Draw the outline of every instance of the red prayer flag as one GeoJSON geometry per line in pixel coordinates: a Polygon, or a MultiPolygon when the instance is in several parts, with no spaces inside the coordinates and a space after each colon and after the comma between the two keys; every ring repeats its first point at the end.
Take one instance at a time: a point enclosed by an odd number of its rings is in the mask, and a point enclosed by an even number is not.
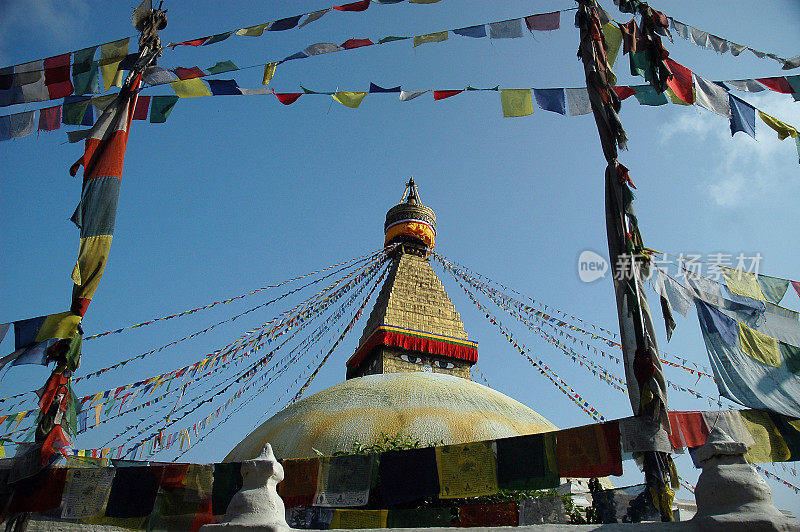
{"type": "Polygon", "coordinates": [[[14,485],[14,493],[7,511],[11,513],[30,512],[39,512],[58,508],[61,504],[64,487],[66,482],[67,468],[49,468],[43,470],[35,476],[20,481],[14,485]]]}
{"type": "Polygon", "coordinates": [[[364,11],[368,8],[370,4],[370,0],[361,0],[363,1],[354,2],[346,4],[339,6],[335,6],[332,8],[340,11],[344,11],[357,12],[364,11]]]}
{"type": "Polygon", "coordinates": [[[477,527],[518,526],[518,516],[519,512],[517,502],[512,501],[506,502],[460,506],[458,527],[477,527]]]}
{"type": "Polygon", "coordinates": [[[620,434],[618,421],[605,423],[589,425],[558,431],[557,436],[557,461],[559,468],[559,476],[564,477],[589,478],[611,475],[622,476],[622,468],[620,434]]]}
{"type": "Polygon", "coordinates": [[[700,412],[668,412],[671,430],[670,439],[673,447],[677,449],[685,447],[698,447],[706,443],[709,432],[708,428],[700,412]]]}
{"type": "Polygon", "coordinates": [[[629,86],[615,86],[613,88],[615,92],[620,99],[620,100],[624,100],[629,97],[635,94],[637,92],[629,86]]]}
{"type": "Polygon", "coordinates": [[[527,28],[531,31],[537,30],[540,31],[550,31],[559,29],[560,25],[560,11],[555,12],[532,15],[524,18],[527,28]]]}
{"type": "Polygon", "coordinates": [[[694,104],[692,71],[668,57],[665,60],[673,75],[667,79],[667,84],[677,97],[689,104],[694,104]]]}
{"type": "Polygon", "coordinates": [[[463,90],[434,90],[434,100],[438,100],[445,99],[463,92],[463,90]]]}
{"type": "Polygon", "coordinates": [[[55,425],[50,431],[42,444],[41,453],[41,463],[43,466],[48,463],[52,455],[56,452],[60,452],[66,457],[68,455],[64,448],[68,447],[71,443],[60,425],[55,425]]]}
{"type": "Polygon", "coordinates": [[[41,109],[40,112],[38,131],[50,131],[59,129],[61,124],[62,110],[62,105],[41,109]]]}
{"type": "Polygon", "coordinates": [[[172,70],[180,80],[184,80],[202,77],[206,75],[199,67],[195,66],[190,68],[178,67],[172,70]]]}
{"type": "Polygon", "coordinates": [[[73,86],[70,79],[70,53],[60,55],[45,59],[43,63],[45,79],[45,84],[48,90],[49,98],[54,99],[63,98],[73,93],[73,86]]]}
{"type": "Polygon", "coordinates": [[[792,94],[795,92],[793,88],[784,77],[771,77],[769,78],[757,78],[756,80],[764,85],[771,90],[777,92],[785,94],[792,94]]]}
{"type": "Polygon", "coordinates": [[[196,47],[201,45],[211,38],[211,36],[208,36],[196,39],[174,44],[172,46],[173,50],[177,46],[182,46],[180,45],[188,46],[192,46],[196,47]]]}
{"type": "Polygon", "coordinates": [[[791,283],[796,292],[797,292],[798,296],[800,296],[800,282],[796,281],[791,281],[791,283]]]}
{"type": "Polygon", "coordinates": [[[139,95],[136,102],[136,105],[133,116],[133,120],[148,120],[148,115],[151,96],[143,96],[139,95]]]}
{"type": "Polygon", "coordinates": [[[304,93],[275,93],[273,90],[273,93],[282,104],[286,105],[290,105],[296,101],[304,93]]]}
{"type": "Polygon", "coordinates": [[[360,47],[374,45],[374,43],[369,39],[350,39],[342,43],[341,47],[348,50],[360,47]]]}

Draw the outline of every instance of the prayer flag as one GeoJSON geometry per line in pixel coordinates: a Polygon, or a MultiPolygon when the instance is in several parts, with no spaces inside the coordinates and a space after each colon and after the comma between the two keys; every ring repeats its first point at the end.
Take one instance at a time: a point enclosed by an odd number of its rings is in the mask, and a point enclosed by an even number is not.
{"type": "Polygon", "coordinates": [[[161,67],[153,65],[145,68],[143,82],[150,85],[160,85],[170,83],[176,80],[177,78],[173,72],[161,67]]]}
{"type": "Polygon", "coordinates": [[[590,105],[588,92],[586,88],[566,88],[565,91],[570,114],[570,115],[574,116],[587,114],[591,112],[591,105],[590,105]]]}
{"type": "Polygon", "coordinates": [[[667,85],[675,94],[679,98],[688,104],[694,103],[694,90],[691,70],[680,64],[668,57],[665,61],[673,75],[667,79],[667,85]]]}
{"type": "Polygon", "coordinates": [[[109,495],[115,472],[114,468],[99,467],[83,468],[74,467],[69,470],[63,501],[61,515],[62,519],[75,519],[88,518],[101,513],[109,495]]]}
{"type": "Polygon", "coordinates": [[[394,87],[390,88],[384,88],[375,84],[371,82],[370,83],[369,93],[380,93],[401,92],[401,86],[394,87]]]}
{"type": "Polygon", "coordinates": [[[99,76],[99,62],[93,60],[97,46],[96,46],[73,52],[72,78],[75,94],[100,93],[99,76]]]}
{"type": "Polygon", "coordinates": [[[548,13],[532,15],[525,18],[526,25],[529,31],[550,31],[559,29],[560,25],[560,12],[558,11],[548,13]]]}
{"type": "Polygon", "coordinates": [[[756,78],[756,82],[757,81],[761,83],[771,90],[777,92],[785,94],[791,94],[795,92],[795,91],[785,77],[771,77],[769,78],[756,78]]]}
{"type": "Polygon", "coordinates": [[[558,113],[562,115],[566,115],[566,102],[564,89],[560,88],[554,88],[552,89],[534,89],[533,94],[539,107],[544,110],[558,113]]]}
{"type": "Polygon", "coordinates": [[[307,18],[298,26],[301,28],[308,24],[309,24],[318,20],[326,14],[332,10],[332,8],[328,8],[326,9],[320,10],[307,14],[307,18]]]}
{"type": "Polygon", "coordinates": [[[518,524],[518,514],[519,512],[517,502],[513,501],[506,502],[464,505],[459,508],[459,514],[458,527],[496,527],[503,526],[516,527],[518,524]]]}
{"type": "Polygon", "coordinates": [[[339,91],[332,95],[333,99],[345,106],[351,108],[358,108],[361,103],[368,93],[363,92],[339,91]]]}
{"type": "Polygon", "coordinates": [[[182,98],[193,97],[203,97],[212,95],[205,83],[200,78],[193,78],[195,79],[182,80],[171,82],[170,85],[178,96],[182,98]]]}
{"type": "Polygon", "coordinates": [[[235,30],[235,34],[241,36],[247,36],[256,37],[261,36],[266,29],[270,24],[269,22],[235,30]]]}
{"type": "Polygon", "coordinates": [[[489,35],[491,39],[518,38],[522,37],[522,19],[513,19],[499,22],[494,22],[489,24],[489,35]]]}
{"type": "Polygon", "coordinates": [[[41,512],[58,508],[61,504],[68,468],[44,468],[34,476],[20,480],[14,484],[14,491],[6,511],[11,513],[32,512],[41,512]]]}
{"type": "Polygon", "coordinates": [[[623,36],[623,54],[626,54],[643,50],[643,39],[639,28],[634,18],[626,24],[619,24],[619,28],[623,36]]]}
{"type": "Polygon", "coordinates": [[[128,518],[149,516],[152,511],[158,490],[158,483],[149,467],[122,467],[116,469],[114,478],[111,486],[105,511],[105,517],[128,518]]]}
{"type": "Polygon", "coordinates": [[[485,25],[475,25],[477,26],[472,26],[453,30],[453,33],[458,35],[475,38],[482,38],[487,36],[485,25]]]}
{"type": "Polygon", "coordinates": [[[286,105],[290,105],[296,101],[304,93],[274,93],[277,98],[282,104],[286,105]]]}
{"type": "Polygon", "coordinates": [[[435,447],[437,465],[440,487],[439,497],[444,499],[474,497],[494,494],[498,492],[498,487],[496,465],[491,441],[470,443],[435,447]]]}
{"type": "Polygon", "coordinates": [[[381,529],[386,528],[387,524],[388,510],[349,510],[335,509],[330,525],[330,529],[381,529]]]}
{"type": "Polygon", "coordinates": [[[618,26],[613,22],[609,22],[600,27],[607,46],[607,59],[609,66],[613,68],[622,43],[622,33],[618,26]]]}
{"type": "Polygon", "coordinates": [[[62,107],[58,105],[51,107],[45,108],[40,111],[40,114],[38,128],[39,131],[50,131],[60,129],[62,107]]]}
{"type": "Polygon", "coordinates": [[[759,110],[758,113],[763,122],[778,133],[778,140],[782,140],[790,136],[794,138],[798,136],[797,130],[793,127],[759,110]]]}
{"type": "Polygon", "coordinates": [[[195,66],[190,68],[182,67],[178,67],[171,70],[177,76],[179,80],[184,80],[202,77],[206,75],[199,67],[195,66]]]}
{"type": "Polygon", "coordinates": [[[785,443],[790,452],[790,460],[795,461],[800,457],[800,420],[790,418],[777,414],[770,413],[769,416],[777,428],[785,443]]]}
{"type": "Polygon", "coordinates": [[[671,427],[670,441],[675,449],[681,449],[685,447],[693,448],[701,446],[705,443],[709,434],[709,430],[700,412],[668,412],[671,427]]]}
{"type": "Polygon", "coordinates": [[[631,96],[636,95],[636,90],[631,87],[627,86],[617,86],[613,88],[615,92],[620,99],[620,100],[624,100],[631,96]]]}
{"type": "Polygon", "coordinates": [[[17,113],[10,115],[10,136],[16,138],[21,138],[30,134],[35,130],[34,111],[26,111],[28,112],[17,113]]]}
{"type": "Polygon", "coordinates": [[[731,111],[728,92],[722,87],[695,74],[693,74],[695,81],[696,98],[695,104],[705,108],[719,115],[730,118],[732,114],[731,111]]]}
{"type": "Polygon", "coordinates": [[[787,76],[786,79],[789,84],[793,90],[793,97],[795,101],[800,100],[800,75],[796,75],[794,76],[787,76]]]}
{"type": "Polygon", "coordinates": [[[657,93],[653,87],[649,85],[636,85],[638,86],[631,87],[636,91],[634,95],[637,100],[641,105],[656,106],[667,104],[669,101],[664,93],[657,93]]]}
{"type": "Polygon", "coordinates": [[[720,267],[727,286],[731,293],[738,295],[761,300],[765,299],[755,274],[745,271],[724,267],[720,267]]]}
{"type": "Polygon", "coordinates": [[[270,62],[265,64],[264,72],[262,78],[262,84],[267,85],[274,77],[276,69],[277,63],[275,62],[270,62]]]}
{"type": "Polygon", "coordinates": [[[227,60],[225,61],[217,62],[215,65],[205,70],[210,74],[218,74],[230,71],[240,70],[233,62],[227,60]]]}
{"type": "Polygon", "coordinates": [[[500,91],[501,97],[502,112],[504,117],[520,117],[529,115],[533,113],[532,98],[530,89],[504,89],[500,91]]]}
{"type": "Polygon", "coordinates": [[[341,50],[340,46],[334,43],[329,43],[326,42],[322,43],[316,43],[308,46],[303,52],[309,56],[319,55],[327,53],[337,52],[341,50]]]}
{"type": "Polygon", "coordinates": [[[354,2],[338,6],[334,6],[333,9],[340,11],[360,12],[368,9],[371,0],[363,0],[361,1],[354,2]]]}
{"type": "Polygon", "coordinates": [[[179,99],[179,96],[153,96],[151,101],[150,120],[151,123],[164,123],[167,119],[179,99]]]}
{"type": "Polygon", "coordinates": [[[230,31],[211,36],[208,40],[203,43],[203,46],[214,44],[225,40],[231,36],[235,32],[230,31]]]}
{"type": "Polygon", "coordinates": [[[436,465],[436,453],[433,447],[398,451],[388,451],[381,454],[379,462],[379,473],[382,502],[387,505],[392,505],[412,502],[427,497],[438,495],[439,491],[439,482],[436,465]],[[414,470],[413,476],[407,473],[414,470]]]}
{"type": "Polygon", "coordinates": [[[740,413],[745,425],[755,441],[755,445],[749,448],[745,456],[746,460],[751,463],[779,462],[788,460],[790,456],[789,448],[768,413],[758,410],[742,410],[740,413]]]}
{"type": "MultiPolygon", "coordinates": [[[[412,91],[407,91],[403,90],[400,94],[399,99],[401,101],[408,101],[418,97],[430,90],[412,91]]],[[[800,295],[800,288],[798,292],[800,295]]]]}
{"type": "Polygon", "coordinates": [[[415,47],[427,43],[432,43],[441,42],[447,40],[449,36],[448,31],[440,31],[442,32],[437,32],[413,37],[413,46],[415,47]]]}
{"type": "Polygon", "coordinates": [[[289,56],[280,61],[279,63],[285,62],[291,60],[306,58],[308,57],[308,55],[301,51],[302,52],[296,52],[296,53],[289,56]]]}
{"type": "Polygon", "coordinates": [[[745,79],[743,80],[727,80],[725,83],[736,89],[745,92],[760,92],[766,89],[754,80],[750,79],[745,79]]]}
{"type": "Polygon", "coordinates": [[[225,95],[243,95],[234,79],[229,80],[207,80],[211,92],[214,96],[225,95]]]}
{"type": "Polygon", "coordinates": [[[305,15],[301,14],[302,15],[298,15],[278,20],[269,25],[268,31],[282,31],[294,28],[297,26],[300,18],[305,15]]]}
{"type": "Polygon", "coordinates": [[[70,96],[64,99],[62,118],[62,123],[70,125],[92,125],[93,121],[93,112],[90,106],[90,97],[85,97],[70,96]]]}
{"type": "Polygon", "coordinates": [[[215,463],[213,467],[212,502],[212,511],[213,515],[224,515],[232,497],[241,489],[243,482],[241,471],[241,463],[215,463]]]}
{"type": "Polygon", "coordinates": [[[463,90],[434,90],[434,100],[439,100],[448,98],[463,92],[463,90]]]}
{"type": "Polygon", "coordinates": [[[738,324],[739,339],[742,351],[749,356],[754,359],[774,367],[780,367],[781,363],[777,340],[754,329],[740,322],[738,324]]]}
{"type": "Polygon", "coordinates": [[[383,44],[387,42],[391,42],[401,40],[406,40],[412,37],[394,36],[386,36],[388,37],[381,38],[378,42],[378,44],[383,44]]]}
{"type": "Polygon", "coordinates": [[[283,464],[285,476],[284,481],[278,484],[277,489],[287,508],[312,504],[317,488],[320,469],[320,462],[319,458],[312,458],[308,459],[301,459],[285,460],[283,464]]]}
{"type": "Polygon", "coordinates": [[[670,87],[666,87],[665,94],[668,98],[671,103],[678,105],[693,105],[686,102],[676,95],[674,91],[670,87]]]}
{"type": "Polygon", "coordinates": [[[101,45],[101,55],[99,63],[101,72],[103,77],[104,87],[106,91],[113,85],[118,71],[118,67],[122,60],[128,55],[129,47],[129,38],[125,38],[117,41],[101,45]]]}
{"type": "Polygon", "coordinates": [[[370,39],[356,39],[352,38],[354,39],[349,39],[343,43],[342,43],[341,47],[347,50],[361,47],[375,45],[370,39]]]}
{"type": "Polygon", "coordinates": [[[600,477],[609,475],[622,476],[622,465],[619,423],[615,421],[572,428],[558,431],[556,435],[557,447],[557,462],[560,476],[582,478],[600,477]]]}
{"type": "Polygon", "coordinates": [[[134,111],[133,120],[147,120],[149,113],[149,107],[151,99],[151,96],[143,96],[139,95],[136,102],[136,106],[134,111]]]}
{"type": "Polygon", "coordinates": [[[746,133],[755,139],[756,137],[755,108],[748,103],[729,93],[731,110],[730,127],[732,136],[739,131],[746,133]]]}
{"type": "Polygon", "coordinates": [[[341,507],[362,506],[367,505],[374,464],[374,455],[342,455],[338,456],[320,458],[320,470],[318,486],[314,501],[314,506],[341,507]]]}
{"type": "Polygon", "coordinates": [[[708,34],[708,43],[711,49],[712,49],[718,53],[724,53],[729,50],[728,41],[712,34],[708,34]]]}
{"type": "Polygon", "coordinates": [[[81,318],[70,312],[62,312],[62,313],[21,320],[14,322],[14,333],[15,343],[14,352],[0,359],[0,369],[9,363],[13,365],[30,364],[45,364],[47,360],[47,350],[61,339],[72,339],[77,333],[81,318]]]}
{"type": "Polygon", "coordinates": [[[556,438],[555,433],[545,433],[501,439],[496,440],[498,485],[499,489],[524,490],[534,490],[555,488],[560,484],[556,452],[556,438]]]}
{"type": "Polygon", "coordinates": [[[70,80],[70,53],[60,55],[43,60],[43,64],[45,71],[45,82],[51,99],[62,98],[73,93],[73,86],[70,80]]]}
{"type": "Polygon", "coordinates": [[[186,41],[172,45],[173,49],[177,46],[191,46],[195,47],[203,45],[207,41],[213,37],[210,36],[200,38],[186,41]]]}
{"type": "Polygon", "coordinates": [[[23,103],[43,101],[50,99],[50,95],[46,84],[43,69],[43,62],[40,60],[20,65],[14,66],[14,85],[16,89],[13,93],[14,103],[23,103]]]}
{"type": "Polygon", "coordinates": [[[400,509],[392,509],[388,510],[387,528],[419,528],[442,527],[450,527],[452,520],[452,513],[450,508],[443,508],[421,507],[420,508],[400,509]]]}
{"type": "Polygon", "coordinates": [[[766,300],[774,304],[779,304],[788,288],[790,280],[759,274],[757,280],[757,281],[766,300]]]}

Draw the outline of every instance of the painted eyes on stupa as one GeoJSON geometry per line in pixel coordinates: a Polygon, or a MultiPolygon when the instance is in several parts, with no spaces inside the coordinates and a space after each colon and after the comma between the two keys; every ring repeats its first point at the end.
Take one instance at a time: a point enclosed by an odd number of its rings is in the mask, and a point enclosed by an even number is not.
{"type": "Polygon", "coordinates": [[[436,366],[442,369],[451,369],[455,368],[455,364],[448,362],[437,360],[433,362],[435,366],[436,366]]]}
{"type": "Polygon", "coordinates": [[[400,355],[401,360],[414,364],[418,364],[422,362],[422,358],[411,355],[405,354],[400,355]]]}

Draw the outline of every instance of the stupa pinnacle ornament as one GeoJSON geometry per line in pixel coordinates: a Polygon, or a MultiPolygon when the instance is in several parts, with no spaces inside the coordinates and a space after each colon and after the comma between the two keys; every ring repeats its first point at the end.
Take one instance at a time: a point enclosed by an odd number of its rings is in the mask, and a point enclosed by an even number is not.
{"type": "Polygon", "coordinates": [[[435,248],[436,224],[436,217],[434,212],[431,208],[421,204],[418,190],[412,176],[405,189],[400,203],[390,209],[387,213],[384,226],[385,234],[385,245],[395,242],[414,242],[423,244],[430,248],[435,248]]]}

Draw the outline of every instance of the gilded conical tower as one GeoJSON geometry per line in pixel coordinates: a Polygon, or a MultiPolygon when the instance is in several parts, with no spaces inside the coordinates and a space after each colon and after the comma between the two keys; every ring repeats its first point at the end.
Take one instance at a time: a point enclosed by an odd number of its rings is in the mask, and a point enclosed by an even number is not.
{"type": "Polygon", "coordinates": [[[469,340],[460,317],[429,262],[428,250],[435,246],[436,216],[431,208],[421,204],[418,190],[412,177],[407,184],[401,202],[387,212],[384,228],[386,245],[397,244],[388,275],[360,339],[359,346],[347,363],[347,379],[373,374],[424,371],[450,374],[470,379],[470,367],[477,362],[477,343],[469,340]]]}

